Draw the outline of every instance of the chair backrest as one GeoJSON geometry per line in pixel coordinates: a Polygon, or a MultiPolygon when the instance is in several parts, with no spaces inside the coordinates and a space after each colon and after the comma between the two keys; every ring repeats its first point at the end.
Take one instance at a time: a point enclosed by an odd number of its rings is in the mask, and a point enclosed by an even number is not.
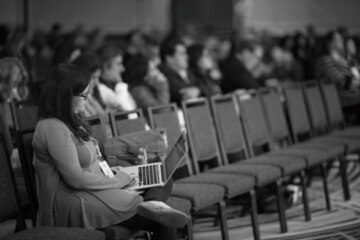
{"type": "Polygon", "coordinates": [[[227,94],[229,95],[220,95],[211,97],[210,102],[213,113],[216,131],[219,138],[220,148],[222,155],[223,159],[227,158],[229,162],[233,162],[233,159],[240,160],[239,155],[243,155],[243,158],[248,158],[249,156],[248,148],[246,144],[246,139],[244,133],[243,126],[241,123],[242,119],[240,119],[241,115],[239,116],[237,107],[234,95],[227,94]]]}
{"type": "Polygon", "coordinates": [[[299,141],[299,136],[304,135],[311,135],[311,128],[306,107],[304,96],[302,90],[301,85],[294,85],[296,86],[286,87],[283,90],[285,98],[285,102],[287,111],[289,117],[290,127],[293,137],[295,143],[299,141]]]}
{"type": "Polygon", "coordinates": [[[313,133],[313,135],[323,134],[327,132],[328,131],[327,118],[323,101],[319,87],[317,83],[315,82],[310,82],[305,84],[304,85],[303,90],[304,92],[306,105],[308,110],[308,114],[313,133]]]}
{"type": "MultiPolygon", "coordinates": [[[[178,109],[175,103],[173,104],[165,105],[161,106],[149,107],[148,110],[148,114],[151,128],[162,128],[166,129],[167,136],[168,142],[168,151],[174,146],[176,142],[178,137],[181,133],[181,128],[178,116],[178,109]]],[[[183,175],[192,175],[193,173],[189,157],[188,156],[185,162],[184,160],[178,169],[185,168],[186,173],[183,175]]]]}
{"type": "Polygon", "coordinates": [[[1,167],[0,176],[0,184],[1,188],[0,201],[0,222],[13,218],[18,217],[18,221],[21,221],[22,226],[23,225],[21,230],[25,229],[26,227],[24,223],[24,219],[22,214],[20,200],[15,179],[10,160],[9,150],[7,148],[3,133],[0,133],[0,169],[1,167]]]}
{"type": "Polygon", "coordinates": [[[0,112],[0,132],[4,134],[4,140],[8,151],[11,152],[13,148],[13,144],[9,129],[2,114],[0,112]]]}
{"type": "Polygon", "coordinates": [[[185,121],[188,133],[190,147],[191,157],[195,173],[199,173],[201,170],[203,165],[208,164],[209,167],[213,167],[222,165],[221,156],[218,142],[213,121],[208,102],[205,98],[195,99],[197,100],[186,101],[182,102],[182,106],[184,113],[185,121]]]}
{"type": "Polygon", "coordinates": [[[20,160],[26,187],[30,206],[31,215],[33,226],[35,226],[36,222],[36,216],[38,203],[37,194],[35,175],[35,170],[33,164],[32,165],[33,159],[33,152],[32,141],[35,129],[33,128],[21,130],[16,131],[16,140],[18,148],[20,160]]]}
{"type": "Polygon", "coordinates": [[[13,102],[10,103],[10,108],[15,129],[16,130],[26,129],[33,128],[36,126],[38,119],[38,112],[39,110],[37,105],[32,103],[26,103],[20,104],[13,102]]]}
{"type": "Polygon", "coordinates": [[[123,134],[130,133],[138,131],[144,131],[145,129],[146,123],[144,117],[143,111],[141,109],[137,109],[132,111],[120,112],[110,113],[110,121],[114,132],[114,136],[117,136],[123,134]]]}
{"type": "Polygon", "coordinates": [[[249,152],[252,157],[254,154],[254,149],[258,148],[257,149],[265,147],[271,148],[271,143],[269,135],[268,127],[265,114],[260,100],[259,93],[255,91],[249,91],[246,95],[235,93],[235,94],[243,120],[247,143],[249,147],[249,152]]]}
{"type": "Polygon", "coordinates": [[[113,137],[113,133],[110,125],[107,120],[108,116],[104,116],[96,115],[98,116],[94,116],[86,118],[84,120],[88,125],[89,126],[93,137],[102,142],[106,139],[112,138],[113,137]]]}
{"type": "Polygon", "coordinates": [[[290,134],[286,117],[282,101],[281,100],[281,96],[275,89],[271,88],[270,88],[260,90],[262,103],[264,107],[265,115],[268,122],[270,138],[274,141],[280,141],[285,140],[289,145],[291,140],[290,138],[290,134]]]}
{"type": "Polygon", "coordinates": [[[339,96],[335,84],[331,83],[322,83],[320,86],[324,102],[325,108],[327,114],[328,124],[329,125],[331,129],[342,128],[344,127],[345,123],[341,105],[339,96]]]}

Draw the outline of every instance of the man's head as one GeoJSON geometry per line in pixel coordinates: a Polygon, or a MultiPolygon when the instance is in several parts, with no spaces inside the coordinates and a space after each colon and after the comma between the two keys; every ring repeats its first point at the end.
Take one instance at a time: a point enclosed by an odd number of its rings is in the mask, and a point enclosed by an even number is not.
{"type": "Polygon", "coordinates": [[[160,55],[162,63],[166,64],[167,65],[171,68],[176,71],[180,71],[185,70],[188,68],[188,56],[186,51],[186,47],[179,41],[175,40],[168,40],[164,42],[163,42],[160,49],[160,55]]]}
{"type": "Polygon", "coordinates": [[[118,82],[122,81],[121,77],[122,71],[123,73],[125,69],[123,65],[123,54],[120,48],[114,45],[105,45],[101,47],[96,51],[96,52],[102,63],[102,75],[104,79],[104,80],[112,82],[118,82]]]}

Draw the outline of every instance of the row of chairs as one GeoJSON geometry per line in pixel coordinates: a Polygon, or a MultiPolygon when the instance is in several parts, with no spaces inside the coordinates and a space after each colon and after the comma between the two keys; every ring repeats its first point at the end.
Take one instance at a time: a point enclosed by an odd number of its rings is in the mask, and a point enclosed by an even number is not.
{"type": "MultiPolygon", "coordinates": [[[[281,232],[287,232],[283,195],[282,182],[290,176],[298,175],[301,181],[305,220],[311,220],[311,216],[306,191],[306,171],[319,167],[323,181],[326,208],[330,210],[331,206],[326,178],[326,165],[335,159],[339,161],[345,200],[351,199],[346,174],[345,155],[352,152],[358,152],[360,145],[358,135],[354,128],[343,131],[329,132],[335,129],[344,127],[344,121],[338,96],[334,85],[326,84],[319,86],[314,82],[303,86],[297,85],[284,89],[282,95],[272,89],[248,92],[248,96],[237,93],[232,95],[218,96],[211,98],[210,105],[206,99],[184,102],[182,106],[188,131],[191,154],[191,163],[187,162],[187,171],[190,176],[176,181],[173,193],[174,196],[190,199],[196,207],[196,200],[192,193],[183,192],[177,188],[177,184],[189,183],[193,184],[198,183],[204,184],[203,189],[211,189],[211,184],[221,186],[226,190],[223,199],[229,199],[249,192],[250,198],[254,238],[259,240],[260,236],[258,229],[255,195],[257,189],[274,183],[277,197],[279,219],[281,232]],[[204,171],[204,164],[209,167],[204,171]],[[280,101],[283,96],[285,101],[280,101]]],[[[148,108],[150,127],[162,127],[167,129],[171,144],[180,131],[176,105],[172,105],[148,108]]],[[[138,131],[143,130],[143,125],[139,123],[139,128],[125,128],[129,131],[138,131]]],[[[138,122],[145,122],[140,111],[138,122]]],[[[227,238],[226,229],[222,229],[223,239],[227,238]]],[[[226,228],[226,221],[222,221],[222,228],[226,228]]],[[[196,211],[203,208],[197,206],[196,211]]]]}
{"type": "MultiPolygon", "coordinates": [[[[220,220],[222,239],[229,239],[226,218],[226,202],[230,199],[248,194],[254,238],[260,239],[257,216],[256,195],[258,189],[271,184],[275,186],[281,232],[287,232],[282,182],[290,176],[298,175],[301,181],[305,220],[311,220],[311,213],[307,199],[305,179],[307,170],[317,167],[321,170],[327,209],[331,210],[331,206],[326,178],[326,164],[335,159],[339,160],[345,200],[350,199],[350,195],[346,173],[345,155],[351,152],[357,152],[360,148],[359,138],[360,131],[356,128],[335,131],[335,129],[344,127],[344,120],[335,87],[329,83],[319,86],[315,83],[310,83],[303,86],[295,86],[283,89],[282,95],[272,89],[265,89],[250,92],[246,95],[235,93],[231,95],[215,96],[209,101],[205,99],[183,102],[182,106],[189,138],[190,156],[178,171],[188,175],[175,181],[170,201],[175,207],[196,217],[201,217],[202,210],[212,206],[218,206],[215,217],[220,220]],[[281,101],[281,96],[285,97],[285,101],[281,101]]],[[[110,114],[111,134],[104,135],[105,120],[101,116],[87,119],[95,135],[102,139],[126,133],[145,130],[145,120],[141,109],[131,112],[110,114]]],[[[162,127],[167,130],[169,146],[170,149],[181,131],[176,105],[172,104],[164,106],[148,108],[149,123],[152,128],[162,127]]],[[[23,166],[29,170],[32,157],[27,142],[31,142],[33,129],[16,131],[23,166]]],[[[34,205],[36,202],[36,188],[29,186],[29,192],[34,205]]],[[[192,238],[191,222],[186,229],[188,237],[192,238]]],[[[34,176],[28,176],[30,185],[35,186],[34,176]]]]}

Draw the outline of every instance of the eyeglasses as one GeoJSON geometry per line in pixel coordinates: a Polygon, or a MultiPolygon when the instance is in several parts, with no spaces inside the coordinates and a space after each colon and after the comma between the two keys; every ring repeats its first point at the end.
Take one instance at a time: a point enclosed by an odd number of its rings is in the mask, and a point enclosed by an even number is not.
{"type": "Polygon", "coordinates": [[[87,100],[88,99],[90,95],[89,96],[89,92],[88,92],[84,94],[77,94],[73,96],[75,96],[83,98],[85,100],[87,100]]]}

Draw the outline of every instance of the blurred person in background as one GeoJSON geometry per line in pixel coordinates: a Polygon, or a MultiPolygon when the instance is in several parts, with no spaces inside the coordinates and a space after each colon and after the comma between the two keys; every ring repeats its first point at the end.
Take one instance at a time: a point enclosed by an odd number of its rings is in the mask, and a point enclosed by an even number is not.
{"type": "Polygon", "coordinates": [[[162,63],[159,69],[164,74],[167,79],[169,84],[170,94],[170,98],[171,102],[176,102],[180,106],[182,101],[194,98],[201,96],[201,91],[196,85],[196,80],[194,76],[189,72],[188,65],[188,57],[185,45],[184,45],[179,41],[175,39],[166,39],[162,44],[160,50],[160,55],[162,63]]]}
{"type": "Polygon", "coordinates": [[[223,79],[221,87],[223,92],[226,93],[232,92],[238,89],[256,89],[260,87],[260,83],[257,78],[262,74],[262,64],[256,51],[255,44],[254,42],[244,40],[239,42],[233,47],[233,51],[230,56],[228,60],[224,63],[223,70],[223,79]]]}
{"type": "Polygon", "coordinates": [[[62,63],[72,63],[75,59],[81,55],[81,49],[74,43],[72,39],[64,39],[59,42],[56,47],[54,52],[53,59],[53,66],[55,66],[62,63]]]}
{"type": "Polygon", "coordinates": [[[359,69],[350,65],[345,56],[345,51],[344,40],[342,36],[339,32],[335,31],[331,31],[325,36],[323,45],[325,46],[324,52],[322,57],[317,60],[316,69],[316,75],[318,80],[322,81],[331,82],[335,83],[339,90],[357,89],[360,85],[360,78],[359,69]]]}
{"type": "Polygon", "coordinates": [[[117,111],[128,111],[133,110],[137,108],[136,103],[131,94],[129,93],[128,84],[124,82],[122,78],[122,74],[125,69],[123,63],[123,53],[120,48],[115,45],[108,44],[100,47],[96,52],[97,56],[101,59],[102,71],[99,84],[98,83],[99,97],[98,101],[103,103],[105,108],[111,109],[117,111]]]}
{"type": "Polygon", "coordinates": [[[196,78],[196,85],[201,89],[202,95],[206,97],[210,97],[217,94],[221,94],[221,89],[219,85],[221,80],[222,76],[208,50],[201,44],[195,44],[187,48],[189,59],[189,68],[192,72],[196,78]]]}
{"type": "Polygon", "coordinates": [[[129,84],[129,90],[135,100],[138,107],[144,109],[144,111],[148,107],[163,105],[170,103],[170,95],[168,82],[165,76],[159,71],[157,67],[156,62],[152,61],[145,57],[141,56],[137,56],[130,61],[128,66],[129,66],[126,77],[129,84]]]}
{"type": "Polygon", "coordinates": [[[3,125],[3,129],[7,146],[12,155],[11,159],[13,168],[17,168],[20,167],[20,163],[18,155],[16,149],[13,149],[12,141],[10,135],[10,129],[14,128],[14,123],[11,114],[9,103],[13,101],[18,102],[27,100],[29,94],[28,83],[29,79],[27,71],[23,63],[18,59],[14,57],[7,57],[0,60],[0,112],[1,120],[3,125]]]}

